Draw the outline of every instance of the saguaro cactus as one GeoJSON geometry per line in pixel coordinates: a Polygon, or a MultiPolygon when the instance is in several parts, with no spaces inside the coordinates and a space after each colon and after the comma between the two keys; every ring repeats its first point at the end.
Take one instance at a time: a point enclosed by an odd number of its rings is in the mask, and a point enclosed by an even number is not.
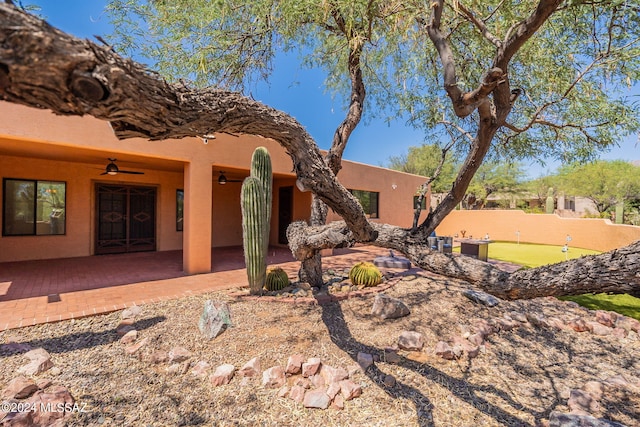
{"type": "Polygon", "coordinates": [[[265,238],[267,235],[264,230],[266,225],[266,213],[264,192],[260,180],[250,175],[242,184],[241,197],[242,220],[243,226],[243,242],[245,262],[250,290],[250,294],[261,294],[264,285],[266,276],[266,249],[265,238]]]}
{"type": "Polygon", "coordinates": [[[548,190],[548,194],[546,199],[545,208],[547,214],[552,214],[554,211],[554,205],[553,188],[549,188],[548,190]]]}
{"type": "Polygon", "coordinates": [[[269,153],[265,147],[257,147],[252,156],[250,176],[243,182],[241,199],[243,222],[243,237],[245,261],[251,294],[260,294],[265,283],[266,273],[266,256],[268,249],[270,228],[272,193],[272,167],[269,153]]]}
{"type": "Polygon", "coordinates": [[[265,226],[264,231],[266,235],[264,242],[266,246],[265,249],[265,254],[268,248],[270,229],[272,198],[272,184],[273,180],[272,175],[272,166],[270,156],[268,150],[264,147],[257,147],[252,155],[251,170],[251,176],[258,179],[261,182],[265,200],[265,226]]]}

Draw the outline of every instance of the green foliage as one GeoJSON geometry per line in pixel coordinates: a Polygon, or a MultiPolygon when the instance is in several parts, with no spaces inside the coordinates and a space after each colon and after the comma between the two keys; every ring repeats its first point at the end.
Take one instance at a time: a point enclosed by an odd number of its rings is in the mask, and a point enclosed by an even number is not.
{"type": "Polygon", "coordinates": [[[241,190],[241,201],[243,232],[243,244],[245,261],[249,285],[251,294],[260,294],[264,286],[266,274],[266,245],[264,241],[266,235],[264,229],[266,225],[265,202],[265,197],[261,182],[255,177],[249,176],[244,180],[241,190]]]}
{"type": "Polygon", "coordinates": [[[521,182],[524,175],[521,164],[504,162],[488,161],[481,165],[468,188],[465,200],[467,207],[471,209],[476,208],[483,207],[486,203],[487,198],[491,195],[497,195],[508,198],[515,198],[524,191],[521,182]]]}
{"type": "MultiPolygon", "coordinates": [[[[387,166],[388,168],[404,172],[428,177],[432,177],[441,161],[442,157],[442,150],[438,145],[434,144],[429,145],[424,144],[418,147],[410,147],[408,154],[389,158],[387,166]]],[[[450,190],[452,183],[455,179],[457,166],[455,160],[449,154],[445,159],[441,172],[437,179],[431,184],[432,192],[437,193],[447,192],[450,190]]]]}
{"type": "Polygon", "coordinates": [[[613,161],[597,161],[585,164],[574,164],[563,167],[559,170],[559,176],[563,191],[567,194],[589,198],[593,201],[600,214],[611,211],[618,202],[640,199],[640,168],[626,161],[620,160],[613,161]]]}
{"type": "Polygon", "coordinates": [[[369,262],[359,262],[353,266],[349,273],[349,278],[352,284],[357,286],[362,285],[368,287],[377,286],[382,280],[382,275],[377,266],[369,262]]]}
{"type": "Polygon", "coordinates": [[[265,284],[265,288],[269,291],[277,291],[282,289],[289,285],[289,279],[287,273],[283,269],[279,267],[274,268],[269,270],[267,274],[265,284]]]}

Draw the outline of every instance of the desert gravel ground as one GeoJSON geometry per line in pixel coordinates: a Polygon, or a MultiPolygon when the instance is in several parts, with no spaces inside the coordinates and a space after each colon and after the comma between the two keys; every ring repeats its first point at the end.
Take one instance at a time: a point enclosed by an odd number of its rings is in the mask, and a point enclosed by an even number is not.
{"type": "MultiPolygon", "coordinates": [[[[525,322],[510,330],[500,330],[487,338],[478,357],[446,360],[434,355],[435,343],[471,331],[481,318],[491,323],[504,316],[528,312],[565,321],[581,317],[592,321],[595,312],[552,298],[501,303],[493,309],[473,302],[461,295],[467,284],[419,271],[405,277],[384,293],[402,300],[411,308],[411,315],[397,320],[380,320],[370,315],[374,294],[319,306],[314,305],[243,299],[221,292],[145,305],[135,323],[139,339],[150,339],[137,355],[127,355],[115,329],[121,319],[121,312],[1,332],[0,343],[15,342],[46,348],[60,372],[54,376],[50,370],[38,376],[68,388],[76,401],[86,406],[88,412],[75,414],[67,421],[70,426],[511,426],[543,426],[552,410],[566,411],[570,390],[582,388],[589,381],[603,381],[618,374],[635,381],[640,375],[640,342],[635,332],[624,338],[534,326],[525,322]],[[170,349],[180,345],[193,353],[190,364],[205,360],[213,367],[227,363],[240,367],[253,357],[260,357],[263,370],[274,365],[285,366],[288,356],[298,353],[337,367],[353,368],[358,351],[372,354],[379,360],[365,371],[353,374],[352,379],[363,386],[363,395],[345,403],[344,409],[307,409],[290,399],[277,396],[277,390],[264,388],[259,378],[244,382],[236,376],[228,385],[213,388],[208,380],[186,373],[168,373],[166,363],[152,364],[146,359],[152,351],[170,349]],[[206,299],[229,302],[233,325],[213,341],[202,338],[197,325],[206,299]],[[384,349],[395,344],[400,333],[406,330],[422,332],[426,342],[422,352],[399,351],[400,361],[392,364],[385,360],[384,349]],[[396,378],[396,385],[384,385],[387,374],[396,378]]],[[[640,420],[640,384],[634,388],[608,387],[593,415],[633,426],[640,420]]],[[[0,388],[4,387],[27,361],[21,353],[5,350],[0,350],[0,388]]]]}

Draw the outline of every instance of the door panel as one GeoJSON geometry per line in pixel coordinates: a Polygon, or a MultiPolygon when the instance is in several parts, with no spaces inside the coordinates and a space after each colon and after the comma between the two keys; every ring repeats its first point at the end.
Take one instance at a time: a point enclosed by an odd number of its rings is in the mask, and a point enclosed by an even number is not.
{"type": "Polygon", "coordinates": [[[291,224],[293,216],[293,189],[292,185],[287,187],[280,187],[279,190],[278,215],[278,242],[281,244],[288,244],[288,240],[286,234],[287,227],[291,224]]]}
{"type": "Polygon", "coordinates": [[[96,188],[97,217],[96,226],[96,254],[121,253],[140,251],[155,251],[155,209],[156,189],[149,187],[118,186],[98,184],[96,188]]]}

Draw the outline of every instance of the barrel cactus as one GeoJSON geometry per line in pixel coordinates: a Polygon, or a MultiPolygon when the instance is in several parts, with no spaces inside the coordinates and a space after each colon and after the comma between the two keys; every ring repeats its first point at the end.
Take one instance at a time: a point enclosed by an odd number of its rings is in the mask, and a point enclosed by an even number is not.
{"type": "Polygon", "coordinates": [[[352,284],[357,286],[362,285],[369,287],[378,285],[382,280],[382,275],[379,269],[371,262],[359,262],[352,267],[349,274],[349,278],[352,284]]]}
{"type": "Polygon", "coordinates": [[[266,277],[265,286],[268,291],[277,291],[282,289],[289,285],[289,279],[287,273],[283,269],[279,267],[275,267],[268,272],[266,277]]]}
{"type": "Polygon", "coordinates": [[[251,294],[261,294],[264,285],[266,273],[266,252],[267,246],[264,241],[267,236],[264,230],[266,218],[264,205],[265,200],[261,182],[257,179],[250,176],[243,181],[241,192],[241,200],[244,254],[248,280],[251,294]]]}

